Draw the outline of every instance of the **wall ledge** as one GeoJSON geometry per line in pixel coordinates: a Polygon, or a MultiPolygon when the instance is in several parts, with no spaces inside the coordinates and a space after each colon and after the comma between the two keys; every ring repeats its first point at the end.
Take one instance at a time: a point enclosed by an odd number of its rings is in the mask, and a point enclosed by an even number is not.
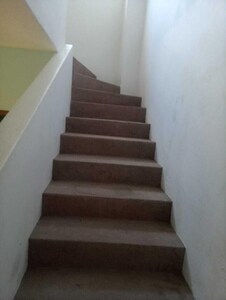
{"type": "Polygon", "coordinates": [[[72,45],[66,45],[60,52],[55,54],[25,92],[20,98],[15,105],[5,117],[3,121],[0,124],[0,142],[1,146],[0,151],[0,172],[9,158],[24,132],[39,106],[42,102],[46,93],[54,80],[64,62],[72,49],[72,45]]]}

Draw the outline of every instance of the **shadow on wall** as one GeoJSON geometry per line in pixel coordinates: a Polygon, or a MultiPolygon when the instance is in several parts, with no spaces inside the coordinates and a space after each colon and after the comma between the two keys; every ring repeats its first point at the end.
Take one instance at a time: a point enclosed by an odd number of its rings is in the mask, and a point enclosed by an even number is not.
{"type": "Polygon", "coordinates": [[[55,53],[51,51],[41,51],[22,49],[1,47],[0,50],[0,110],[3,112],[0,115],[0,121],[4,116],[4,111],[9,111],[16,102],[29,86],[44,67],[53,55],[55,53]]]}

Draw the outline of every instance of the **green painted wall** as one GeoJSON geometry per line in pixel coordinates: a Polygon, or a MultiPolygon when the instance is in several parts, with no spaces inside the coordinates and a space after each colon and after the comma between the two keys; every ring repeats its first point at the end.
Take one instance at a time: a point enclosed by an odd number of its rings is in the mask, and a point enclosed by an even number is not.
{"type": "Polygon", "coordinates": [[[0,110],[10,110],[12,107],[33,81],[50,59],[53,56],[54,52],[44,51],[37,51],[24,49],[10,48],[0,47],[0,110]]]}

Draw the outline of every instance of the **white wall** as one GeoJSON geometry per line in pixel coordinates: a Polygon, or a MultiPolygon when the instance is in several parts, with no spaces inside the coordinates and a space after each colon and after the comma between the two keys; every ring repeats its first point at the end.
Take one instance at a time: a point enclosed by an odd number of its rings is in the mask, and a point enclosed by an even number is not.
{"type": "Polygon", "coordinates": [[[26,0],[26,2],[30,8],[40,24],[45,31],[55,47],[59,51],[65,44],[65,32],[66,28],[65,21],[67,10],[67,0],[38,0],[40,1],[34,0],[26,0]]]}
{"type": "Polygon", "coordinates": [[[186,248],[186,257],[184,267],[184,273],[198,300],[226,300],[226,165],[226,83],[226,2],[222,0],[213,1],[207,0],[173,0],[169,1],[161,0],[149,0],[148,4],[141,72],[140,90],[144,97],[144,105],[148,107],[147,115],[152,124],[152,137],[157,143],[157,159],[164,169],[163,184],[167,193],[173,201],[173,223],[186,248]]]}
{"type": "Polygon", "coordinates": [[[18,102],[0,124],[0,240],[0,300],[12,300],[23,276],[27,265],[27,260],[28,240],[31,233],[40,216],[41,210],[41,206],[42,194],[51,179],[52,173],[52,161],[59,151],[60,134],[64,132],[65,124],[65,118],[69,113],[71,90],[72,60],[72,52],[70,46],[66,46],[60,53],[56,54],[38,76],[18,102]]]}
{"type": "Polygon", "coordinates": [[[146,0],[126,0],[124,18],[123,31],[121,51],[121,93],[133,95],[138,97],[139,89],[139,72],[142,44],[144,27],[144,23],[146,14],[146,0]]]}
{"type": "Polygon", "coordinates": [[[99,79],[115,84],[120,84],[120,66],[121,44],[121,40],[123,20],[124,8],[125,0],[97,0],[93,1],[89,0],[69,0],[68,3],[67,42],[74,45],[74,56],[87,67],[96,74],[99,79]]]}
{"type": "Polygon", "coordinates": [[[74,48],[74,56],[94,73],[100,79],[121,86],[121,92],[127,94],[138,95],[139,91],[139,75],[140,59],[142,44],[145,15],[146,15],[146,4],[147,0],[97,0],[93,1],[87,0],[68,0],[68,10],[67,35],[66,39],[68,43],[73,44],[74,48]]]}

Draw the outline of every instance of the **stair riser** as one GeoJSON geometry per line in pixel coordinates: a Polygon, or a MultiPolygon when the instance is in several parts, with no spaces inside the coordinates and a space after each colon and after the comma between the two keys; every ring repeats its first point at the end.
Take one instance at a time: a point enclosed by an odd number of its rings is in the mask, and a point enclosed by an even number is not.
{"type": "Polygon", "coordinates": [[[101,92],[92,91],[76,89],[73,89],[72,94],[72,101],[75,100],[94,103],[111,104],[119,105],[132,106],[137,106],[137,107],[141,106],[141,99],[142,98],[123,95],[106,94],[101,92]]]}
{"type": "Polygon", "coordinates": [[[184,252],[184,248],[174,248],[133,245],[113,244],[102,243],[78,242],[67,241],[63,242],[48,240],[30,240],[29,245],[29,267],[78,267],[101,268],[129,269],[132,270],[140,270],[163,271],[169,272],[174,271],[181,271],[183,262],[184,252]]]}
{"type": "Polygon", "coordinates": [[[105,135],[123,137],[140,138],[147,139],[149,138],[150,126],[149,124],[139,124],[123,123],[119,123],[106,121],[87,119],[80,119],[66,118],[66,131],[68,132],[83,133],[99,135],[105,135]]]}
{"type": "Polygon", "coordinates": [[[76,102],[76,101],[71,103],[71,116],[76,117],[94,118],[101,119],[119,120],[126,121],[141,122],[145,122],[146,109],[142,108],[130,107],[123,106],[111,105],[110,106],[106,105],[91,103],[93,104],[82,102],[76,102]]]}
{"type": "Polygon", "coordinates": [[[114,219],[140,220],[155,221],[160,221],[169,222],[170,218],[171,210],[171,203],[161,203],[156,201],[152,201],[124,199],[119,199],[90,196],[75,196],[59,195],[43,194],[43,215],[68,216],[93,217],[109,218],[114,219]]]}
{"type": "Polygon", "coordinates": [[[147,158],[154,159],[155,147],[155,143],[145,142],[127,141],[119,140],[101,139],[85,137],[70,137],[62,135],[61,138],[61,145],[60,152],[66,154],[79,154],[111,156],[131,157],[138,158],[147,158]]]}
{"type": "Polygon", "coordinates": [[[76,88],[81,88],[97,90],[110,92],[113,93],[120,93],[120,87],[107,83],[103,82],[87,76],[74,75],[74,79],[72,84],[72,90],[74,90],[76,88]]]}
{"type": "Polygon", "coordinates": [[[108,163],[75,162],[67,161],[60,161],[54,160],[53,167],[53,180],[58,180],[67,181],[65,180],[73,181],[73,180],[101,182],[116,183],[128,183],[154,186],[159,187],[161,180],[162,168],[158,167],[150,167],[123,165],[119,165],[108,163]]]}

